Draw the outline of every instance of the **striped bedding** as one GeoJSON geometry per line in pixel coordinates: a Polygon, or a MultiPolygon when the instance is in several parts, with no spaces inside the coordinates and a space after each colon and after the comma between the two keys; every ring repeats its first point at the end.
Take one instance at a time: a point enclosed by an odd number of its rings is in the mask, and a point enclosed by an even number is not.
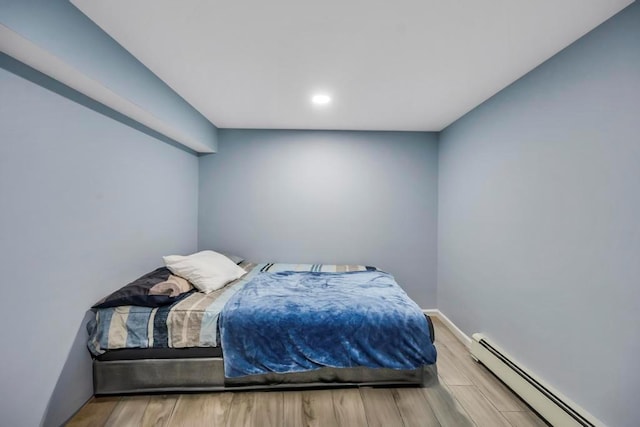
{"type": "Polygon", "coordinates": [[[356,271],[374,270],[376,268],[356,265],[306,264],[264,263],[258,264],[245,262],[239,265],[249,273],[241,278],[228,284],[222,288],[209,294],[195,292],[171,305],[155,308],[132,306],[121,306],[94,310],[95,315],[87,325],[89,336],[88,346],[91,353],[97,356],[109,350],[128,348],[168,348],[219,347],[218,324],[219,315],[227,301],[257,275],[266,272],[272,273],[288,271],[305,272],[333,272],[338,273],[356,271]]]}

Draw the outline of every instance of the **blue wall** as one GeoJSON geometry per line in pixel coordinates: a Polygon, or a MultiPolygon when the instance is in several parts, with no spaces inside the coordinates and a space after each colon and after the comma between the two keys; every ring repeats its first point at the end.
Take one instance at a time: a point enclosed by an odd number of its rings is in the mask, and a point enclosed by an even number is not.
{"type": "MultiPolygon", "coordinates": [[[[11,29],[64,61],[79,71],[102,84],[116,93],[141,107],[160,119],[186,134],[207,144],[215,151],[217,146],[217,128],[196,110],[76,8],[67,0],[0,0],[0,22],[11,29]]],[[[167,54],[170,61],[170,51],[167,54]]]]}
{"type": "Polygon", "coordinates": [[[424,308],[436,308],[437,137],[435,133],[289,131],[264,131],[220,130],[219,153],[200,157],[199,248],[226,250],[257,261],[316,263],[348,263],[374,265],[392,273],[412,298],[424,308]]]}
{"type": "Polygon", "coordinates": [[[438,305],[465,333],[483,332],[555,387],[610,426],[633,427],[640,422],[640,373],[637,357],[640,352],[640,336],[635,330],[640,320],[640,4],[634,4],[446,129],[440,137],[438,305]]]}
{"type": "Polygon", "coordinates": [[[161,256],[170,253],[187,253],[197,250],[197,222],[198,160],[195,155],[156,140],[23,79],[0,68],[0,201],[0,263],[3,277],[0,340],[2,347],[0,354],[0,424],[10,426],[59,425],[84,403],[92,393],[90,357],[86,348],[85,311],[99,298],[161,264],[161,256]]]}

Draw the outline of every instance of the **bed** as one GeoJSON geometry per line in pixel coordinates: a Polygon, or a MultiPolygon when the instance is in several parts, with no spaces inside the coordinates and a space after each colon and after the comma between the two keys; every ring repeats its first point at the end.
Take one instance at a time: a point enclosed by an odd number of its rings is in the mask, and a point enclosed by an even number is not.
{"type": "Polygon", "coordinates": [[[88,346],[93,358],[94,391],[95,395],[160,392],[209,391],[235,389],[307,387],[341,385],[421,385],[436,374],[434,333],[431,321],[401,289],[390,275],[372,267],[354,265],[286,264],[241,262],[240,266],[248,273],[212,293],[189,292],[174,301],[157,307],[123,305],[94,309],[94,318],[88,323],[89,339],[88,346]]]}

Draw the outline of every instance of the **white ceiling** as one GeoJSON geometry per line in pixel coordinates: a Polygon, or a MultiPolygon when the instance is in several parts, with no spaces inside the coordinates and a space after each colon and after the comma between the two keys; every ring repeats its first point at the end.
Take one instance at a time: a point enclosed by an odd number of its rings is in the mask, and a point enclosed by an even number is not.
{"type": "Polygon", "coordinates": [[[327,0],[321,1],[287,0],[264,1],[166,0],[70,0],[80,9],[218,127],[241,128],[383,130],[440,130],[628,5],[633,0],[411,0],[381,1],[327,0]],[[330,105],[320,108],[310,104],[311,95],[318,91],[328,92],[334,98],[330,105]]]}

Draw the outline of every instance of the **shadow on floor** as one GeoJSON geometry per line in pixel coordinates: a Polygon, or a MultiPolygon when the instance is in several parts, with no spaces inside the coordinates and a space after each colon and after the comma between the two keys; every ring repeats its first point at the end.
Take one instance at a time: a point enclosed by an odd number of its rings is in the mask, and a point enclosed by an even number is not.
{"type": "Polygon", "coordinates": [[[467,416],[467,415],[450,393],[440,382],[436,370],[435,375],[427,375],[424,384],[425,389],[425,394],[437,417],[441,421],[448,420],[447,425],[454,425],[458,427],[474,427],[475,425],[467,416]]]}

